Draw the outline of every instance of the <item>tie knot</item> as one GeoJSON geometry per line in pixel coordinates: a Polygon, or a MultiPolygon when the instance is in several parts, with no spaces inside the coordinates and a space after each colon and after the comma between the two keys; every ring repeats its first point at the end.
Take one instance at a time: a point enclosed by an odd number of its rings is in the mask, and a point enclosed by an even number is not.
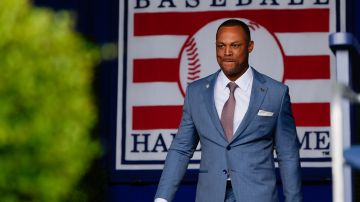
{"type": "Polygon", "coordinates": [[[228,87],[229,87],[231,95],[232,94],[233,94],[237,86],[238,85],[234,82],[229,82],[227,86],[228,87]]]}

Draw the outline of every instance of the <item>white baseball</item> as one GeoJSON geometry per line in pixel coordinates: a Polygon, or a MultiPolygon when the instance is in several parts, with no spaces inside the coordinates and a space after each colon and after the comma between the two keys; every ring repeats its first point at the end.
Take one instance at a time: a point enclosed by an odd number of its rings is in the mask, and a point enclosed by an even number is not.
{"type": "MultiPolygon", "coordinates": [[[[184,96],[186,87],[188,84],[196,80],[207,76],[217,71],[219,68],[216,58],[215,39],[216,31],[219,25],[227,19],[218,19],[220,20],[213,21],[205,25],[193,35],[188,38],[184,45],[180,54],[180,74],[179,83],[181,90],[184,96]]],[[[259,71],[279,81],[283,81],[284,67],[283,56],[280,48],[275,38],[275,35],[273,35],[261,25],[247,19],[239,19],[246,23],[249,27],[251,32],[251,37],[254,42],[254,49],[250,55],[249,61],[250,65],[259,71]]]]}

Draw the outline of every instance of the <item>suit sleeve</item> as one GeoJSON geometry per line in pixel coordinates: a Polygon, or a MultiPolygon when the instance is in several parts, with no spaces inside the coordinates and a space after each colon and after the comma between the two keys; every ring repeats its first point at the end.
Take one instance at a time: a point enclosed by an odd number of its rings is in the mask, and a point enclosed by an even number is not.
{"type": "Polygon", "coordinates": [[[279,164],[280,172],[286,202],[298,202],[302,201],[301,180],[301,173],[299,152],[299,148],[300,144],[298,139],[294,119],[292,114],[291,107],[289,92],[287,85],[283,96],[279,114],[275,136],[275,141],[277,156],[279,164]]]}
{"type": "Polygon", "coordinates": [[[183,112],[181,122],[177,134],[172,142],[167,155],[164,167],[160,180],[155,198],[161,198],[165,199],[170,202],[172,201],[180,183],[186,171],[189,161],[193,154],[199,141],[198,135],[192,119],[191,112],[190,88],[188,88],[186,94],[183,108],[183,112]]]}

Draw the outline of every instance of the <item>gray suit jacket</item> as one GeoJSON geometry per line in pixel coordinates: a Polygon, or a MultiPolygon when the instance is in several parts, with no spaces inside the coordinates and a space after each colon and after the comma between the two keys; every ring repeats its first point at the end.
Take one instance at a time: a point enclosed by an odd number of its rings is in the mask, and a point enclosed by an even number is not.
{"type": "Polygon", "coordinates": [[[237,129],[231,142],[227,141],[216,110],[214,100],[214,87],[219,71],[205,78],[196,81],[190,84],[187,89],[184,103],[182,119],[177,134],[170,147],[155,198],[163,198],[171,202],[186,171],[190,159],[199,141],[201,145],[201,158],[196,197],[196,202],[223,202],[224,200],[227,179],[229,174],[237,201],[244,202],[273,202],[278,201],[273,151],[276,149],[285,198],[289,202],[295,202],[302,201],[299,150],[299,145],[294,120],[292,115],[288,87],[252,69],[254,77],[249,107],[240,125],[237,129]],[[267,116],[261,116],[258,110],[263,110],[267,116]]]}

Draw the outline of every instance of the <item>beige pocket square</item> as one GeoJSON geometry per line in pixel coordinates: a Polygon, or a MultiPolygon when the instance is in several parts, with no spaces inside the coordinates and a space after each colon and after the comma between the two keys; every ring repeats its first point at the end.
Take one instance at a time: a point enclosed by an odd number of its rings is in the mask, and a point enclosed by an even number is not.
{"type": "Polygon", "coordinates": [[[271,112],[263,110],[259,110],[257,115],[260,116],[273,116],[273,112],[271,112]]]}

